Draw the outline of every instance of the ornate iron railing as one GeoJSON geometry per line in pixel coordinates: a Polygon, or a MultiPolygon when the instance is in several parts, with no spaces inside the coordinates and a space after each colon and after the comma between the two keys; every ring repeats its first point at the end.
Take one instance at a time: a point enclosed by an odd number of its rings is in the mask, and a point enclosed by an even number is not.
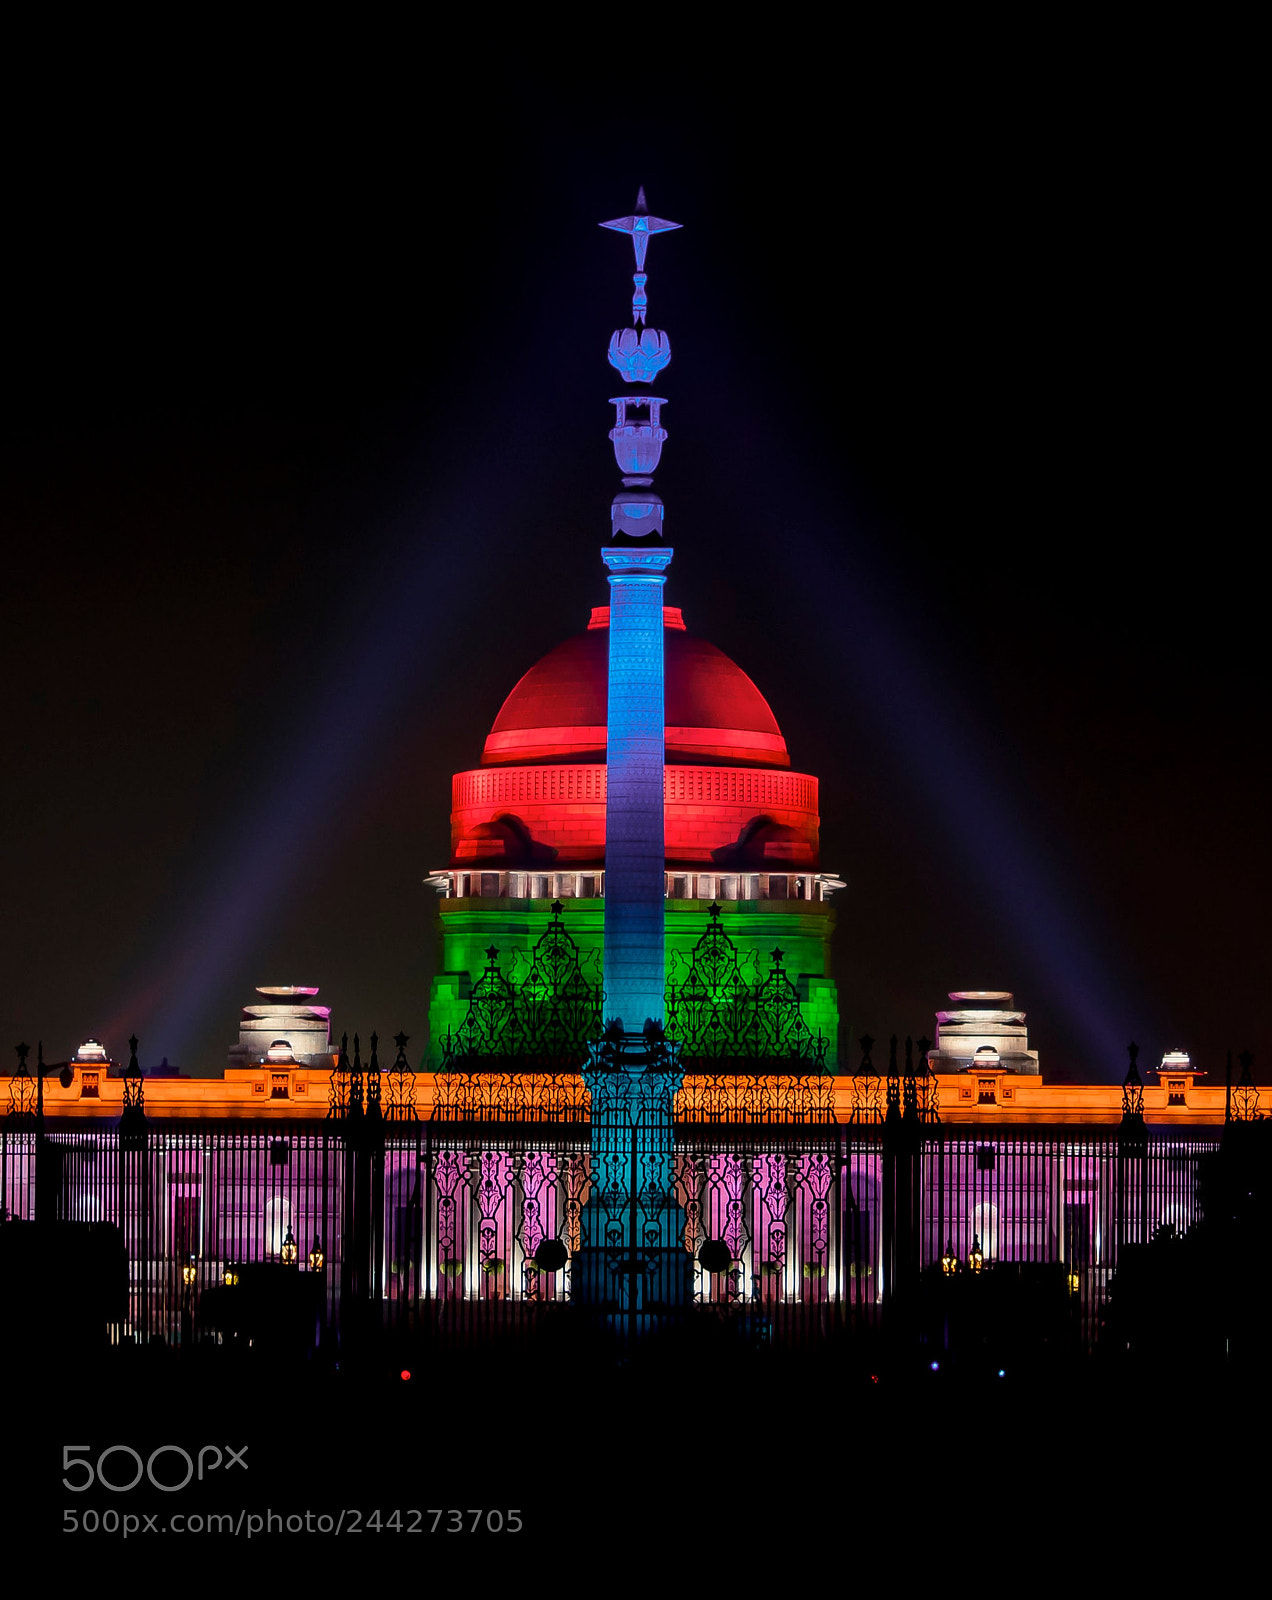
{"type": "Polygon", "coordinates": [[[675,966],[666,993],[666,1035],[680,1047],[681,1061],[691,1074],[726,1073],[747,1077],[772,1074],[786,1077],[825,1073],[830,1041],[820,1034],[814,1034],[803,1017],[798,989],[784,968],[784,954],[779,947],[772,951],[770,971],[757,978],[753,952],[743,959],[722,925],[719,904],[709,907],[707,928],[695,945],[679,982],[675,966]]]}
{"type": "Polygon", "coordinates": [[[440,1077],[448,1082],[443,1099],[450,1105],[466,1077],[513,1072],[551,1078],[577,1071],[587,1059],[589,1042],[601,1035],[602,990],[562,921],[563,907],[559,901],[552,904],[552,921],[526,957],[514,954],[511,977],[500,968],[498,947],[487,949],[487,965],[474,984],[463,1021],[444,1041],[440,1077]]]}

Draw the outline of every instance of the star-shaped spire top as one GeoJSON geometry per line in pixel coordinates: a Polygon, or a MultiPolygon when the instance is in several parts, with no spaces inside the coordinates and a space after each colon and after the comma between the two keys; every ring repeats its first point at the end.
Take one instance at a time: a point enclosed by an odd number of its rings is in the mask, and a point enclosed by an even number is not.
{"type": "Polygon", "coordinates": [[[631,236],[635,252],[637,271],[643,271],[649,239],[655,234],[680,228],[680,224],[648,214],[643,185],[638,194],[634,214],[604,222],[600,226],[616,231],[626,232],[631,236]]]}

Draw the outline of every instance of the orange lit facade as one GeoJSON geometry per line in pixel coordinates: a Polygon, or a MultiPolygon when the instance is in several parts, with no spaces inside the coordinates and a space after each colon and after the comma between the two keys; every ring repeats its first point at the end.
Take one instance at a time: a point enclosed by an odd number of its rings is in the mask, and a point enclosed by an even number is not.
{"type": "MultiPolygon", "coordinates": [[[[327,1118],[334,1061],[330,1067],[296,1066],[277,1071],[266,1061],[255,1067],[228,1068],[222,1078],[146,1078],[145,1109],[148,1118],[255,1118],[274,1122],[327,1118]]],[[[1048,1084],[1041,1077],[1027,1078],[1009,1072],[938,1075],[940,1120],[945,1124],[995,1128],[1113,1126],[1121,1122],[1123,1106],[1121,1086],[1048,1084]]],[[[1143,1089],[1144,1118],[1151,1129],[1223,1126],[1228,1094],[1222,1085],[1201,1084],[1190,1071],[1152,1078],[1143,1089]]],[[[63,1087],[54,1077],[44,1087],[45,1114],[55,1119],[118,1119],[123,1107],[123,1081],[94,1069],[73,1068],[70,1085],[63,1087]]],[[[835,1121],[846,1126],[853,1119],[853,1077],[834,1076],[827,1087],[835,1121]]],[[[427,1117],[433,1105],[436,1073],[419,1073],[415,1079],[416,1104],[420,1117],[427,1117]]],[[[683,1093],[692,1094],[693,1078],[683,1093]]]]}

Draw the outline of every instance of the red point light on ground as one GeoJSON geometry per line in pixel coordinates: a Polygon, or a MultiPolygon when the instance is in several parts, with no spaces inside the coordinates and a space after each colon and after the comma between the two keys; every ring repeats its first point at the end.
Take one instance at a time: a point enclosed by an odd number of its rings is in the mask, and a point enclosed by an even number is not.
{"type": "Polygon", "coordinates": [[[410,1381],[411,1377],[411,1372],[407,1369],[403,1369],[400,1373],[400,1377],[402,1381],[410,1381]]]}

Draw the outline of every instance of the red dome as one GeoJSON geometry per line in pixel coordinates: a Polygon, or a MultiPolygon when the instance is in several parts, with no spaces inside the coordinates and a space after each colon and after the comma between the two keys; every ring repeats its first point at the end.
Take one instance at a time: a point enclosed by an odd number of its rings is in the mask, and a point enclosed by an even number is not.
{"type": "MultiPolygon", "coordinates": [[[[679,608],[664,608],[666,762],[789,767],[790,761],[783,738],[767,702],[748,676],[716,646],[687,634],[679,608]]],[[[596,607],[587,632],[564,641],[527,672],[506,699],[485,742],[482,765],[605,760],[609,607],[596,607]]]]}

